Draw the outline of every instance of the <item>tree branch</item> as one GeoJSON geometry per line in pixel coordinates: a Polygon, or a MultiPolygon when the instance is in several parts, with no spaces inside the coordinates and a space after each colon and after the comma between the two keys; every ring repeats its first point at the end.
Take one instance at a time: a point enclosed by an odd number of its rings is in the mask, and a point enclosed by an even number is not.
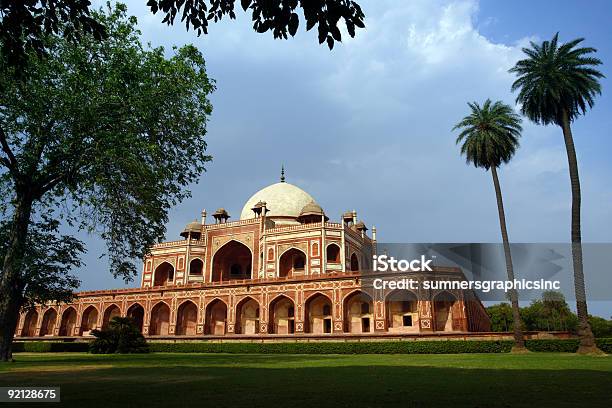
{"type": "Polygon", "coordinates": [[[7,158],[0,158],[3,164],[10,170],[15,174],[18,172],[18,163],[8,143],[4,130],[0,126],[0,144],[3,150],[7,156],[7,158]]]}

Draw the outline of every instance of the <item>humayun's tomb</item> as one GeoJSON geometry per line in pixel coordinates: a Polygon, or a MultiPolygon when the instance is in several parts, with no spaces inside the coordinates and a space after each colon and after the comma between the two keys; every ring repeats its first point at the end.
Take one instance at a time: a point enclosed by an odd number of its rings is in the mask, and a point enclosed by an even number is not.
{"type": "MultiPolygon", "coordinates": [[[[280,181],[257,192],[245,203],[238,221],[229,221],[230,215],[222,207],[212,214],[213,222],[208,223],[206,211],[202,211],[201,221],[190,222],[181,233],[182,240],[158,243],[144,260],[140,288],[78,292],[71,304],[40,305],[21,313],[16,336],[23,338],[87,337],[94,328],[104,328],[113,316],[131,316],[149,339],[173,339],[302,338],[373,336],[414,336],[489,331],[490,322],[482,304],[471,291],[432,291],[428,293],[416,293],[406,290],[371,289],[364,279],[377,249],[375,226],[369,236],[364,222],[358,220],[355,210],[344,213],[339,222],[331,222],[310,194],[284,180],[284,175],[280,181]]],[[[434,267],[432,272],[415,272],[410,275],[416,279],[466,279],[459,268],[434,267]]]]}

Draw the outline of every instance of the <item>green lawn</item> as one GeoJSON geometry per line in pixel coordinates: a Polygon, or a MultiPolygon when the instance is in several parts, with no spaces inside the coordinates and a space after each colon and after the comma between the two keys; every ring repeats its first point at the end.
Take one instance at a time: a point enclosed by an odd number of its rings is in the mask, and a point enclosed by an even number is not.
{"type": "Polygon", "coordinates": [[[548,353],[533,353],[526,355],[493,354],[429,355],[275,355],[197,354],[91,355],[80,353],[21,354],[16,354],[17,363],[0,364],[0,386],[60,385],[63,406],[80,407],[148,406],[251,407],[366,407],[393,406],[410,407],[446,406],[487,407],[576,407],[612,407],[612,357],[595,357],[548,353]]]}

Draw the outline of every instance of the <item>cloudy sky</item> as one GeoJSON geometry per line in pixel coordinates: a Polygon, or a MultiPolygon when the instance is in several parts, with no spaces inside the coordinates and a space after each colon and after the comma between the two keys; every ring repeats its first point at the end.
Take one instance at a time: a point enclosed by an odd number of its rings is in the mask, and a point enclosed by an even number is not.
{"type": "MultiPolygon", "coordinates": [[[[605,0],[588,2],[559,0],[553,9],[548,2],[478,0],[360,0],[366,16],[366,28],[330,51],[317,43],[316,33],[300,30],[295,38],[285,41],[273,40],[271,34],[255,34],[247,15],[212,25],[208,36],[197,37],[180,26],[169,28],[148,12],[144,0],[127,1],[129,13],[137,16],[144,41],[159,47],[194,43],[205,55],[210,76],[216,80],[218,89],[212,97],[214,108],[208,131],[208,151],[214,158],[199,184],[192,186],[193,197],[172,210],[166,238],[174,240],[186,223],[198,217],[201,210],[225,207],[235,219],[247,199],[257,190],[278,180],[281,164],[286,166],[287,180],[312,194],[333,220],[345,210],[355,209],[368,226],[376,225],[382,242],[499,242],[500,236],[491,174],[468,166],[459,154],[451,128],[467,111],[466,102],[492,98],[515,104],[509,89],[514,77],[506,71],[522,56],[521,48],[531,40],[548,39],[558,30],[562,41],[586,36],[586,44],[598,48],[605,75],[611,78],[612,54],[609,19],[612,6],[605,0]]],[[[563,242],[569,240],[570,194],[565,150],[560,129],[525,123],[521,147],[513,162],[500,170],[511,241],[517,242],[563,242]]],[[[595,108],[573,125],[583,187],[583,239],[587,242],[612,242],[612,197],[611,170],[612,92],[606,78],[595,108]]],[[[79,272],[85,290],[124,286],[123,282],[113,280],[104,263],[97,259],[104,246],[94,238],[89,238],[88,266],[79,272]]]]}

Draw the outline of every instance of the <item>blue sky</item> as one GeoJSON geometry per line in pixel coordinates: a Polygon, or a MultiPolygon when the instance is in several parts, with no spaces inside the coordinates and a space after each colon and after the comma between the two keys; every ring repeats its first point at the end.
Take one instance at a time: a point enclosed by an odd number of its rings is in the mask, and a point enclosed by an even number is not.
{"type": "MultiPolygon", "coordinates": [[[[597,48],[607,78],[612,77],[612,50],[609,21],[612,4],[606,1],[569,1],[547,2],[476,0],[360,0],[366,15],[366,28],[331,51],[317,43],[315,34],[300,30],[294,39],[279,41],[252,31],[249,18],[240,12],[237,20],[212,25],[208,36],[197,37],[180,26],[168,28],[147,11],[144,0],[127,1],[129,12],[138,17],[144,41],[168,47],[192,42],[205,53],[209,74],[217,80],[218,89],[212,97],[214,108],[208,132],[208,152],[215,158],[197,185],[193,186],[193,197],[172,210],[166,238],[175,240],[183,226],[199,216],[200,209],[226,208],[236,219],[244,203],[255,191],[278,180],[281,163],[287,168],[287,180],[310,192],[333,220],[347,209],[356,209],[368,226],[377,225],[380,240],[386,242],[500,242],[500,236],[493,188],[489,174],[464,164],[450,129],[467,111],[466,102],[493,98],[514,104],[510,88],[513,78],[508,72],[530,40],[548,39],[558,30],[562,41],[586,36],[585,44],[597,48]]],[[[570,196],[565,150],[560,129],[525,123],[521,147],[513,162],[500,170],[511,242],[563,242],[569,240],[570,196]]],[[[583,237],[585,242],[612,242],[611,133],[612,129],[610,79],[603,79],[603,92],[594,109],[575,123],[574,130],[583,186],[583,237]]],[[[105,247],[91,236],[86,267],[79,271],[85,289],[99,289],[124,286],[123,282],[113,280],[104,263],[96,259],[105,247]]],[[[598,313],[610,316],[610,310],[596,307],[598,313]]]]}

